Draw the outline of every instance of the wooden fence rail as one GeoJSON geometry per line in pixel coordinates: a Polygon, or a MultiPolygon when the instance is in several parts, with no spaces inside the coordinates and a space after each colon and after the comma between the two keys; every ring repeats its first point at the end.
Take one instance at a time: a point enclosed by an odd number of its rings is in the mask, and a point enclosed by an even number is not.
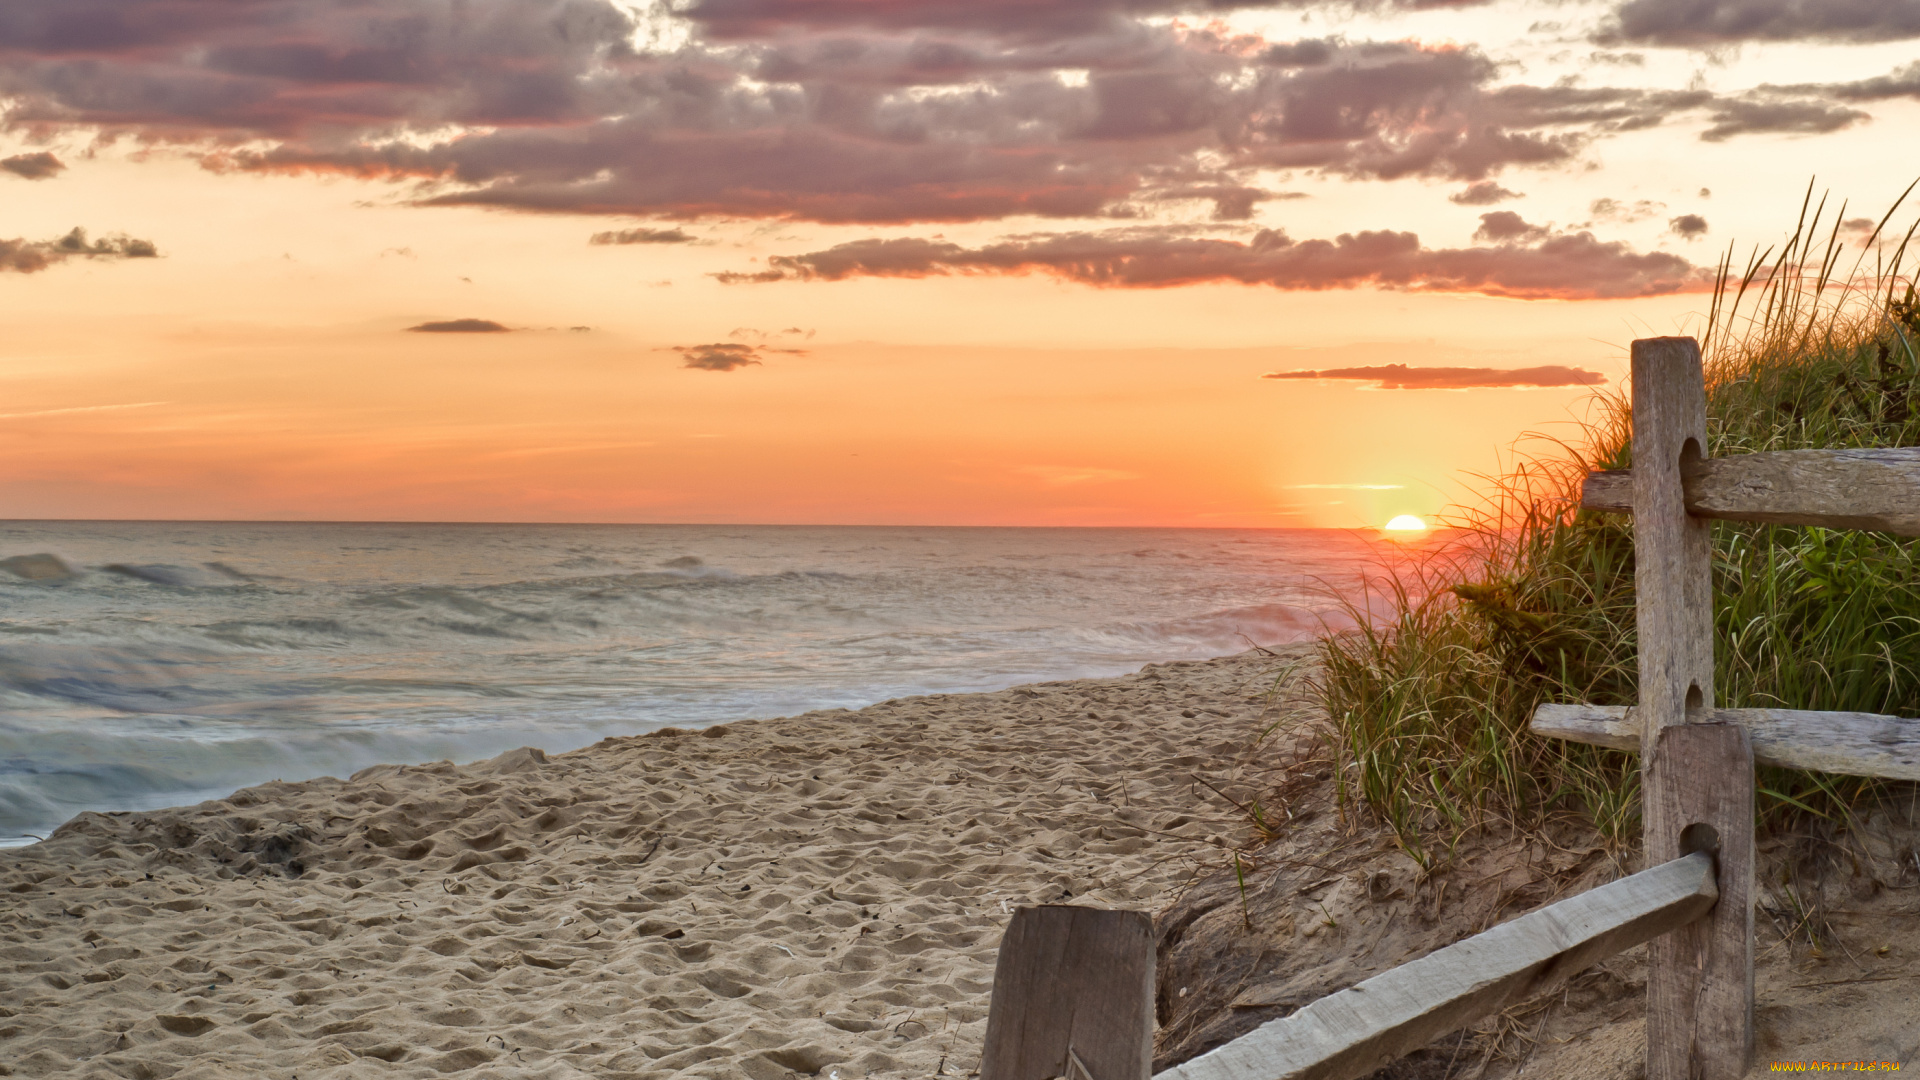
{"type": "Polygon", "coordinates": [[[1388,971],[1264,1025],[1235,1040],[1156,1075],[1154,1080],[1352,1080],[1493,1012],[1554,987],[1594,963],[1699,919],[1718,899],[1712,854],[1701,850],[1543,908],[1388,971]]]}
{"type": "MultiPolygon", "coordinates": [[[[1891,532],[1902,536],[1920,536],[1920,448],[1828,449],[1766,452],[1716,459],[1699,459],[1683,463],[1681,472],[1684,509],[1692,517],[1891,532]]],[[[1632,469],[1590,473],[1583,485],[1581,506],[1592,511],[1631,512],[1634,486],[1632,469]]]]}
{"type": "MultiPolygon", "coordinates": [[[[1704,709],[1689,715],[1689,723],[1722,723],[1739,725],[1749,733],[1755,762],[1766,765],[1854,775],[1920,781],[1920,721],[1878,714],[1754,708],[1704,709]]],[[[1535,734],[1637,753],[1641,750],[1641,730],[1632,706],[1544,704],[1536,709],[1530,725],[1535,734]]]]}

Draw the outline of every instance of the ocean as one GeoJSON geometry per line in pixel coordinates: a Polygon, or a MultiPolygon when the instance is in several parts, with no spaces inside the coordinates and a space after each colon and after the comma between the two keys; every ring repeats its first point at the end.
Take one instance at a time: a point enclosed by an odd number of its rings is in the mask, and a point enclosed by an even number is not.
{"type": "Polygon", "coordinates": [[[1327,530],[1280,530],[114,522],[0,522],[0,844],[28,843],[82,810],[136,810],[196,802],[269,780],[348,774],[375,763],[481,759],[525,744],[560,753],[612,736],[873,703],[912,694],[995,690],[1030,681],[1118,675],[1150,662],[1204,658],[1308,638],[1343,615],[1335,597],[1379,565],[1387,546],[1367,534],[1327,530]]]}

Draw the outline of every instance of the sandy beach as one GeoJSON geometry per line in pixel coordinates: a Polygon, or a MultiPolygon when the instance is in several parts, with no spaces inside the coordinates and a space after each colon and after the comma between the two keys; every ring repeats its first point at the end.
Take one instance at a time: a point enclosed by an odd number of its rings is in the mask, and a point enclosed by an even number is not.
{"type": "Polygon", "coordinates": [[[965,1076],[977,1067],[998,940],[1013,905],[1057,901],[1157,910],[1184,884],[1222,867],[1234,812],[1192,779],[1246,753],[1279,663],[1256,652],[1218,661],[1156,665],[1124,678],[1032,685],[998,693],[911,698],[868,707],[608,741],[564,756],[523,749],[474,765],[379,766],[347,779],[268,784],[187,809],[76,818],[45,843],[0,854],[0,1061],[11,1076],[315,1077],[414,1076],[614,1077],[965,1076]]]}
{"type": "MultiPolygon", "coordinates": [[[[1372,974],[1638,868],[1635,852],[1604,847],[1584,826],[1468,838],[1445,868],[1425,873],[1362,815],[1341,812],[1295,693],[1273,693],[1300,650],[1150,666],[1129,676],[892,701],[870,707],[608,741],[562,756],[523,748],[474,765],[378,766],[344,780],[265,784],[201,806],[139,814],[81,815],[43,844],[0,853],[0,1075],[105,1077],[751,1077],[967,1076],[977,1071],[997,946],[1014,905],[1065,902],[1153,911],[1159,940],[1157,1067],[1165,1067],[1372,974]],[[1260,843],[1227,798],[1262,797],[1281,834],[1260,843]]],[[[1849,840],[1799,831],[1761,844],[1756,1076],[1778,1060],[1920,1060],[1920,836],[1910,811],[1872,814],[1849,840]]],[[[1644,1076],[1644,947],[1587,970],[1561,990],[1480,1023],[1382,1071],[1383,1080],[1644,1076]]]]}

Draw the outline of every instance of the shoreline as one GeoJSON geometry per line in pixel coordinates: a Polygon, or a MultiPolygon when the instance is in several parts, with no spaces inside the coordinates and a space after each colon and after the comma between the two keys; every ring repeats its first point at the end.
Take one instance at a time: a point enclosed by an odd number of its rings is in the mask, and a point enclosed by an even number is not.
{"type": "Polygon", "coordinates": [[[1218,530],[988,530],[963,538],[892,526],[871,537],[821,527],[777,535],[706,527],[596,531],[545,525],[528,532],[325,527],[293,532],[153,522],[118,526],[9,529],[5,549],[65,575],[33,580],[0,569],[12,621],[35,631],[12,642],[0,667],[0,759],[0,833],[45,835],[83,810],[143,812],[219,798],[243,786],[347,774],[382,763],[474,762],[526,744],[557,753],[667,725],[698,726],[868,705],[899,696],[995,691],[1032,682],[1120,676],[1148,663],[1236,654],[1253,642],[1308,640],[1343,617],[1331,583],[1353,582],[1377,546],[1337,533],[1218,534],[1218,530]]]}
{"type": "Polygon", "coordinates": [[[1237,816],[1188,775],[1234,761],[1252,744],[1280,658],[1251,652],[1219,659],[1152,664],[1131,675],[891,700],[871,706],[608,740],[559,756],[523,749],[470,765],[374,766],[348,779],[266,784],[190,808],[74,818],[43,843],[0,851],[0,886],[15,902],[0,935],[13,964],[0,981],[14,1075],[48,1075],[98,1066],[121,1075],[193,1075],[434,1076],[476,1068],[475,1075],[784,1077],[966,1074],[976,1068],[999,935],[1014,904],[1062,901],[1157,911],[1186,883],[1221,866],[1237,816]]]}

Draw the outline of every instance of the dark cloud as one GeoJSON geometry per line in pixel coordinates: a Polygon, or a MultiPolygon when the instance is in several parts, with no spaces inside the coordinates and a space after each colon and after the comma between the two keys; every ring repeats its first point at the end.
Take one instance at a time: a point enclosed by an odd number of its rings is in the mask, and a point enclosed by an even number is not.
{"type": "Polygon", "coordinates": [[[29,180],[50,179],[67,168],[52,152],[38,152],[11,156],[0,160],[0,169],[29,180]]]}
{"type": "Polygon", "coordinates": [[[254,136],[342,141],[356,134],[391,134],[398,125],[572,123],[604,115],[611,73],[591,73],[629,53],[633,18],[609,0],[538,0],[460,6],[437,0],[384,0],[378,5],[288,0],[62,0],[0,5],[0,96],[14,96],[8,119],[31,125],[83,124],[159,137],[254,136]]]}
{"type": "Polygon", "coordinates": [[[1476,206],[1481,205],[1492,205],[1508,199],[1525,197],[1522,193],[1512,191],[1491,180],[1472,183],[1466,188],[1448,196],[1449,201],[1462,205],[1476,206]]]}
{"type": "Polygon", "coordinates": [[[1703,287],[1704,274],[1679,256],[1662,252],[1636,253],[1620,242],[1605,243],[1584,232],[1548,236],[1533,244],[1464,249],[1427,249],[1413,233],[1377,231],[1341,235],[1333,240],[1295,241],[1278,230],[1261,230],[1248,242],[1180,235],[1166,230],[1136,229],[1094,233],[1061,233],[1017,237],[978,248],[921,238],[859,240],[814,253],[769,258],[767,271],[715,275],[726,283],[764,283],[791,280],[840,280],[852,277],[921,277],[960,274],[1045,274],[1094,286],[1148,288],[1226,281],[1300,291],[1372,286],[1421,291],[1469,292],[1529,299],[1581,299],[1656,295],[1703,287]]]}
{"type": "Polygon", "coordinates": [[[665,52],[634,49],[635,19],[610,0],[509,0],[464,8],[433,0],[344,6],[299,0],[73,0],[0,9],[0,93],[9,123],[38,130],[79,127],[203,145],[210,167],[424,178],[434,187],[422,201],[597,213],[787,217],[833,222],[970,221],[1012,216],[1140,215],[1168,199],[1207,198],[1221,220],[1245,220],[1269,194],[1247,181],[1255,168],[1305,168],[1362,179],[1423,175],[1475,181],[1509,166],[1564,164],[1591,138],[1586,119],[1565,120],[1488,91],[1499,65],[1470,47],[1316,39],[1279,43],[1204,26],[1142,22],[1138,16],[1237,7],[1228,2],[1140,0],[849,2],[828,0],[708,0],[679,13],[706,36],[665,52]],[[465,133],[432,141],[394,136],[452,126],[465,133]]]}
{"type": "Polygon", "coordinates": [[[697,238],[679,228],[662,229],[642,227],[617,231],[605,231],[594,234],[590,239],[590,244],[601,245],[664,244],[678,244],[697,243],[697,238]]]}
{"type": "Polygon", "coordinates": [[[1552,230],[1526,222],[1518,213],[1510,211],[1496,211],[1480,215],[1481,224],[1474,234],[1476,240],[1499,243],[1534,242],[1549,236],[1552,230]]]}
{"type": "Polygon", "coordinates": [[[499,333],[510,332],[510,328],[495,321],[475,318],[463,318],[452,320],[427,322],[406,328],[410,332],[433,333],[499,333]]]}
{"type": "Polygon", "coordinates": [[[115,234],[89,242],[83,228],[77,227],[60,238],[48,241],[28,241],[17,238],[9,240],[0,239],[0,272],[33,273],[74,258],[89,258],[132,259],[157,257],[157,250],[153,242],[115,234]]]}
{"type": "Polygon", "coordinates": [[[221,167],[422,177],[441,187],[423,202],[585,212],[782,217],[853,223],[970,221],[1006,217],[1144,216],[1147,205],[1173,198],[1206,197],[1222,219],[1242,219],[1267,194],[1241,179],[1252,168],[1310,168],[1361,179],[1429,175],[1474,180],[1512,164],[1557,164],[1571,159],[1586,138],[1580,132],[1515,130],[1521,124],[1559,121],[1488,101],[1484,88],[1497,66],[1472,49],[1329,41],[1276,67],[1207,32],[1136,26],[1115,70],[1092,70],[1084,85],[1067,85],[1051,71],[941,70],[936,85],[966,73],[982,84],[955,93],[909,94],[861,65],[873,50],[864,42],[835,43],[845,55],[800,65],[804,81],[742,88],[738,64],[684,64],[668,72],[651,60],[634,60],[623,90],[632,97],[617,117],[583,125],[520,125],[425,146],[396,141],[335,145],[290,139],[267,151],[235,151],[212,159],[221,167]]]}
{"type": "Polygon", "coordinates": [[[1270,67],[1236,54],[1215,40],[1155,28],[1156,43],[1130,70],[1092,71],[1085,86],[1066,86],[1050,72],[1008,75],[964,93],[926,96],[847,86],[844,67],[815,84],[772,89],[756,100],[710,86],[715,114],[698,118],[712,131],[661,126],[646,112],[578,130],[505,131],[422,150],[399,146],[317,158],[292,148],[241,160],[248,168],[325,168],[457,178],[463,187],[430,201],[543,209],[794,217],[833,222],[968,221],[1014,215],[1082,218],[1205,190],[1224,219],[1249,214],[1260,193],[1236,177],[1253,168],[1310,168],[1362,179],[1425,175],[1477,179],[1508,165],[1567,162],[1583,142],[1579,133],[1511,131],[1481,93],[1496,65],[1472,50],[1405,44],[1327,45],[1323,65],[1270,67]]]}
{"type": "Polygon", "coordinates": [[[1920,0],[1629,0],[1618,7],[1596,36],[1604,43],[1627,42],[1673,46],[1710,47],[1742,41],[1771,40],[1887,41],[1920,36],[1920,0]]]}
{"type": "Polygon", "coordinates": [[[1513,108],[1485,88],[1498,71],[1493,61],[1472,48],[1422,47],[1407,43],[1352,45],[1340,42],[1324,64],[1267,73],[1225,132],[1244,163],[1280,167],[1313,167],[1356,178],[1390,179],[1420,174],[1475,181],[1508,166],[1561,164],[1572,159],[1586,140],[1584,133],[1530,130],[1541,118],[1513,108]]]}
{"type": "Polygon", "coordinates": [[[1489,105],[1513,127],[1561,127],[1585,132],[1589,137],[1656,127],[1675,117],[1713,105],[1717,98],[1712,92],[1701,90],[1670,91],[1615,87],[1592,88],[1568,85],[1545,86],[1511,85],[1489,93],[1489,105]]]}
{"type": "Polygon", "coordinates": [[[1669,220],[1669,231],[1688,240],[1693,240],[1708,233],[1708,224],[1702,215],[1695,214],[1685,214],[1669,220]]]}
{"type": "Polygon", "coordinates": [[[1780,92],[1795,93],[1828,94],[1843,100],[1860,101],[1872,101],[1899,98],[1920,98],[1920,61],[1888,74],[1848,83],[1801,86],[1780,88],[1780,92]]]}
{"type": "MultiPolygon", "coordinates": [[[[1127,19],[1171,15],[1203,16],[1243,8],[1304,8],[1320,5],[1320,0],[954,0],[697,0],[679,10],[714,36],[735,39],[772,35],[797,28],[908,31],[932,28],[980,32],[1009,37],[1044,40],[1087,34],[1127,19]]],[[[1474,6],[1487,0],[1356,0],[1347,7],[1420,9],[1474,6]]]]}
{"type": "Polygon", "coordinates": [[[1870,118],[1868,114],[1842,103],[1860,104],[1899,99],[1920,100],[1920,61],[1885,75],[1841,83],[1783,85],[1764,85],[1751,92],[1733,107],[1715,112],[1716,125],[1702,136],[1716,140],[1753,131],[1771,130],[1805,134],[1820,134],[1840,129],[1870,118]]]}
{"type": "Polygon", "coordinates": [[[1210,10],[1221,11],[1250,5],[1223,0],[1180,3],[1163,0],[1068,0],[1064,2],[1036,2],[1029,0],[759,0],[697,0],[681,11],[716,37],[739,39],[772,35],[793,27],[907,31],[934,28],[977,31],[1012,37],[1053,38],[1082,35],[1100,30],[1127,16],[1210,10]]]}
{"type": "Polygon", "coordinates": [[[683,367],[711,371],[732,371],[745,366],[761,364],[760,351],[757,346],[735,343],[715,343],[703,345],[675,347],[671,350],[678,353],[684,358],[683,367]]]}
{"type": "Polygon", "coordinates": [[[1264,374],[1261,378],[1283,380],[1347,380],[1373,382],[1375,389],[1416,389],[1545,388],[1600,385],[1607,381],[1601,374],[1567,366],[1553,365],[1516,369],[1500,369],[1477,367],[1441,367],[1419,368],[1401,364],[1322,370],[1299,370],[1264,374]]]}
{"type": "Polygon", "coordinates": [[[1760,133],[1823,134],[1842,129],[1870,117],[1865,112],[1828,101],[1811,98],[1773,98],[1762,94],[1746,98],[1722,101],[1711,112],[1712,125],[1700,135],[1703,140],[1717,142],[1739,135],[1760,133]]]}
{"type": "MultiPolygon", "coordinates": [[[[843,223],[967,222],[1018,216],[1152,219],[1174,200],[1206,199],[1218,220],[1249,220],[1272,194],[1259,187],[1260,170],[1307,170],[1361,181],[1419,176],[1476,184],[1512,168],[1570,166],[1596,138],[1710,113],[1713,139],[1751,132],[1834,130],[1861,115],[1838,102],[1897,93],[1860,84],[1850,100],[1780,88],[1726,99],[1709,92],[1502,84],[1502,65],[1471,46],[1317,38],[1281,42],[1234,31],[1204,16],[1243,5],[1236,0],[705,0],[639,15],[617,0],[381,0],[50,0],[0,5],[0,124],[40,134],[71,128],[193,147],[208,167],[414,179],[419,203],[667,218],[752,217],[843,223]],[[664,21],[671,45],[636,46],[664,21]]],[[[668,242],[674,228],[612,232],[606,243],[668,242]]],[[[1442,7],[1449,0],[1373,0],[1347,6],[1442,7]]]]}

